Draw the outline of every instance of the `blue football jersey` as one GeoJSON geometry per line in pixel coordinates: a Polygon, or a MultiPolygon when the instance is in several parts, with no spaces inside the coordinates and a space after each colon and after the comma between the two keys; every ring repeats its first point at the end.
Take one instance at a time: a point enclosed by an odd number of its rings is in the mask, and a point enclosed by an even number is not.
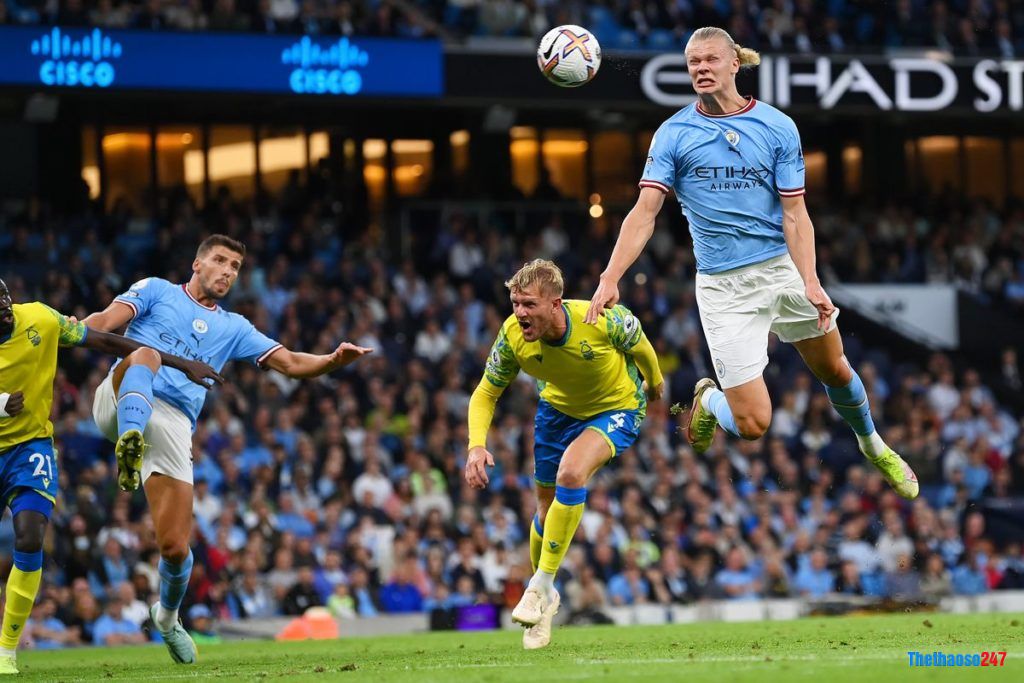
{"type": "MultiPolygon", "coordinates": [[[[124,335],[157,350],[182,357],[205,362],[219,372],[229,360],[244,360],[260,364],[281,345],[260,332],[243,316],[226,311],[219,306],[207,307],[191,296],[184,284],[175,284],[152,276],[135,283],[115,300],[131,307],[135,312],[124,335]]],[[[161,367],[154,381],[153,392],[155,396],[177,407],[191,419],[193,427],[205,401],[207,390],[191,381],[179,370],[161,367]]]]}
{"type": "Polygon", "coordinates": [[[804,164],[799,134],[792,119],[774,107],[751,98],[746,106],[733,114],[715,115],[704,113],[696,103],[683,108],[660,126],[652,140],[640,186],[657,188],[666,193],[673,188],[688,221],[699,273],[716,273],[763,261],[786,253],[787,249],[782,229],[781,197],[802,195],[804,191],[804,164]]]}

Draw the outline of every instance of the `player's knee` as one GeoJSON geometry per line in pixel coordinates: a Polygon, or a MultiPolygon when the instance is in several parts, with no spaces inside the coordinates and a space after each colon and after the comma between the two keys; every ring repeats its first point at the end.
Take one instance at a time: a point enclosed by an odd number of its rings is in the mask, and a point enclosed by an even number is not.
{"type": "Polygon", "coordinates": [[[832,387],[843,387],[849,384],[852,379],[852,370],[848,362],[845,357],[841,355],[827,364],[823,368],[819,368],[818,377],[821,382],[827,386],[832,387]]]}
{"type": "Polygon", "coordinates": [[[46,516],[33,510],[25,510],[16,513],[14,517],[14,525],[15,538],[14,549],[19,552],[34,553],[42,550],[48,520],[46,516]]]}
{"type": "Polygon", "coordinates": [[[771,409],[755,411],[750,413],[735,416],[737,427],[741,437],[747,440],[755,440],[761,438],[767,431],[770,425],[771,417],[771,409]]]}
{"type": "Polygon", "coordinates": [[[586,486],[588,473],[581,467],[563,461],[557,473],[556,484],[561,487],[574,488],[581,488],[586,486]]]}
{"type": "Polygon", "coordinates": [[[159,352],[149,347],[142,347],[132,352],[127,358],[130,364],[135,365],[144,365],[155,371],[161,367],[161,358],[159,352]]]}
{"type": "Polygon", "coordinates": [[[169,539],[159,542],[159,548],[160,556],[165,560],[172,563],[179,564],[185,561],[189,553],[189,547],[186,539],[169,539]]]}
{"type": "Polygon", "coordinates": [[[42,551],[46,525],[45,521],[40,525],[34,524],[24,525],[16,529],[14,547],[15,551],[22,553],[36,553],[42,551]]]}

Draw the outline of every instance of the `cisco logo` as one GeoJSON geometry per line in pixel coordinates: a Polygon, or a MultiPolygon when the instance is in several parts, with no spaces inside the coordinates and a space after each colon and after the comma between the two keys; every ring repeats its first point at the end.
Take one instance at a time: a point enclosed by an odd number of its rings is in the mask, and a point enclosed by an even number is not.
{"type": "Polygon", "coordinates": [[[107,88],[114,82],[116,74],[113,65],[107,60],[120,58],[122,51],[121,44],[113,41],[98,29],[93,30],[79,40],[72,40],[69,36],[62,34],[60,28],[53,28],[51,32],[31,42],[30,50],[32,55],[46,57],[39,70],[39,78],[42,83],[49,86],[73,86],[107,88]]]}
{"type": "Polygon", "coordinates": [[[362,75],[354,69],[364,67],[370,62],[368,53],[349,41],[347,37],[326,48],[316,44],[308,36],[282,51],[281,62],[286,65],[297,65],[289,77],[289,86],[293,92],[303,94],[357,95],[362,89],[363,83],[362,75]]]}

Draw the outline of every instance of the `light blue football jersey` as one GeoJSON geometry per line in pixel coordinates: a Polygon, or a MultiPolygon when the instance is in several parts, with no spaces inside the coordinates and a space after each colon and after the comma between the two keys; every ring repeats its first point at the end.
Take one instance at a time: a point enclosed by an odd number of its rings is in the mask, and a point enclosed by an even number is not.
{"type": "MultiPolygon", "coordinates": [[[[219,306],[209,307],[199,303],[187,290],[184,284],[175,284],[152,276],[135,283],[115,300],[131,307],[135,313],[124,335],[157,350],[182,357],[205,362],[219,372],[229,360],[245,360],[260,364],[282,345],[260,332],[243,316],[226,311],[219,306]]],[[[191,381],[179,370],[161,367],[154,380],[153,391],[155,396],[179,408],[191,421],[194,426],[205,401],[207,390],[191,381]]]]}
{"type": "Polygon", "coordinates": [[[781,197],[802,195],[804,191],[804,163],[799,134],[792,119],[774,107],[751,98],[746,106],[733,114],[713,115],[703,112],[696,103],[683,108],[660,126],[652,140],[640,186],[657,188],[667,193],[673,189],[689,222],[698,272],[712,274],[760,262],[786,253],[787,249],[782,229],[781,197]]]}

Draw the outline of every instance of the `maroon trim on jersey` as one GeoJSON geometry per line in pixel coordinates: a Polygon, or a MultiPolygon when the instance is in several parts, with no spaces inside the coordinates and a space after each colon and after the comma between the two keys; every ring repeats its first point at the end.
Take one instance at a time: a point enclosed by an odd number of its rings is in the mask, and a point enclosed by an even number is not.
{"type": "Polygon", "coordinates": [[[138,309],[135,304],[123,299],[116,298],[112,301],[128,306],[133,310],[132,319],[136,318],[138,315],[138,309]]]}
{"type": "Polygon", "coordinates": [[[216,311],[218,307],[215,305],[211,307],[203,304],[196,299],[187,288],[187,284],[182,284],[181,287],[187,295],[193,302],[207,310],[216,311]]]}
{"type": "Polygon", "coordinates": [[[699,100],[696,104],[696,111],[702,115],[711,118],[724,118],[742,114],[751,110],[755,105],[757,101],[752,97],[748,97],[748,103],[736,111],[720,114],[709,113],[702,109],[699,100]]]}
{"type": "Polygon", "coordinates": [[[644,179],[639,182],[639,187],[651,187],[659,190],[666,194],[667,194],[671,191],[670,187],[664,184],[657,181],[653,180],[644,179]]]}
{"type": "Polygon", "coordinates": [[[785,197],[793,197],[800,196],[805,194],[805,188],[801,187],[800,188],[790,189],[786,189],[778,188],[777,191],[780,196],[785,197]]]}
{"type": "Polygon", "coordinates": [[[266,360],[277,351],[284,347],[282,344],[276,344],[261,355],[256,361],[257,366],[262,368],[266,360]]]}

